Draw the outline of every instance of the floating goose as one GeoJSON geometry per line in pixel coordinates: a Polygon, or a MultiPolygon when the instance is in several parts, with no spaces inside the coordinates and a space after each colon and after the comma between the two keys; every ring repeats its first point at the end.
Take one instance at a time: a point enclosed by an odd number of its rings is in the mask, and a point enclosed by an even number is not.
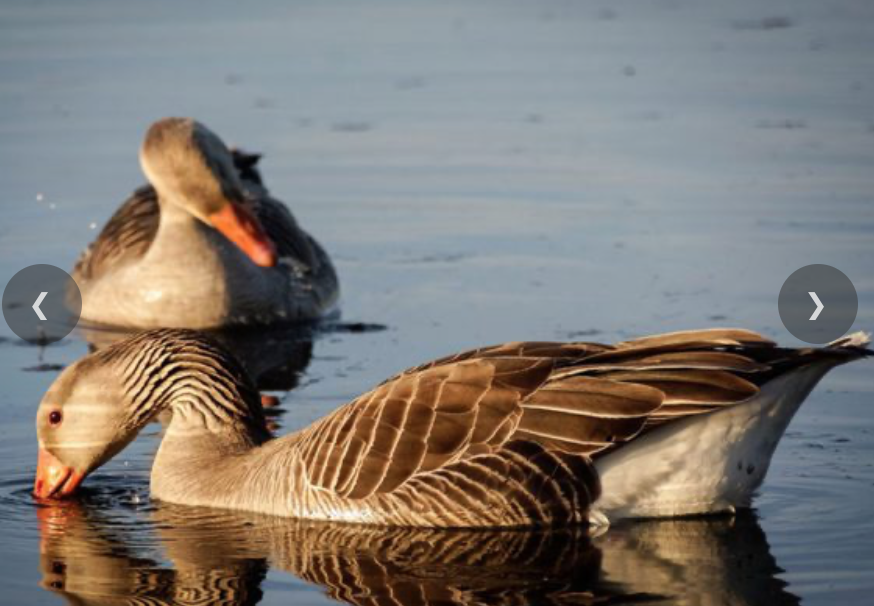
{"type": "Polygon", "coordinates": [[[298,225],[286,206],[269,195],[255,166],[259,156],[230,151],[214,133],[192,119],[168,118],[154,123],[148,130],[140,152],[141,166],[152,186],[140,188],[118,210],[76,264],[73,274],[83,296],[82,320],[93,323],[142,328],[168,327],[209,328],[233,325],[286,323],[320,317],[335,303],[339,284],[332,264],[322,247],[298,225]]]}
{"type": "Polygon", "coordinates": [[[837,365],[870,355],[867,335],[859,332],[822,348],[784,349],[755,333],[733,328],[664,334],[616,344],[524,342],[482,348],[454,355],[405,371],[297,433],[271,440],[256,391],[237,362],[222,347],[196,331],[162,330],[145,332],[88,356],[64,370],[45,396],[36,415],[40,451],[34,491],[38,498],[72,495],[89,473],[120,452],[157,413],[170,408],[173,413],[152,467],[151,492],[158,500],[312,519],[424,527],[490,527],[605,522],[630,517],[664,517],[722,512],[749,507],[754,490],[762,483],[777,443],[803,400],[826,372],[837,365]]]}

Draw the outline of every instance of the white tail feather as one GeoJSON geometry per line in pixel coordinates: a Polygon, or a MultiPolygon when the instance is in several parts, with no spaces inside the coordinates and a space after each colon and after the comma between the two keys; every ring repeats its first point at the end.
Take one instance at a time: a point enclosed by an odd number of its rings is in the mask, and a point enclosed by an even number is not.
{"type": "Polygon", "coordinates": [[[828,344],[827,347],[850,347],[863,348],[868,346],[871,342],[871,334],[863,331],[859,331],[840,338],[828,344]]]}

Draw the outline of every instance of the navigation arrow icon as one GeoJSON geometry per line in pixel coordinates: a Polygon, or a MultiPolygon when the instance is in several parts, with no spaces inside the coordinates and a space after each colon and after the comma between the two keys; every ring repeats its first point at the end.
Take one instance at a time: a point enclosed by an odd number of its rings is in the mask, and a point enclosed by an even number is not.
{"type": "Polygon", "coordinates": [[[82,303],[81,293],[78,286],[69,274],[57,267],[46,264],[35,264],[20,270],[10,279],[3,290],[2,299],[2,313],[8,327],[17,336],[32,345],[45,346],[60,341],[77,327],[81,315],[82,303]]]}
{"type": "Polygon", "coordinates": [[[40,320],[44,321],[47,319],[44,315],[39,307],[43,300],[47,296],[48,292],[41,292],[32,307],[40,320]]]}
{"type": "Polygon", "coordinates": [[[817,295],[814,291],[811,291],[808,293],[813,300],[816,305],[816,309],[809,319],[811,321],[815,321],[818,317],[824,308],[824,306],[819,299],[817,295]]]}
{"type": "Polygon", "coordinates": [[[822,264],[812,264],[800,268],[792,273],[785,281],[780,289],[777,306],[783,325],[797,338],[812,344],[826,344],[843,336],[853,327],[859,308],[859,298],[856,290],[848,276],[835,267],[822,264]]]}

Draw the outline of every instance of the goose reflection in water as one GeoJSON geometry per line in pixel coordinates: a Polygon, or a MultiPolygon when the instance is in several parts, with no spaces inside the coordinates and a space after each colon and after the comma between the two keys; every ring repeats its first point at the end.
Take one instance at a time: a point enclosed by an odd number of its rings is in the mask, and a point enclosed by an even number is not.
{"type": "MultiPolygon", "coordinates": [[[[73,501],[39,509],[42,586],[74,604],[228,604],[257,604],[263,597],[262,586],[269,568],[285,571],[318,588],[336,602],[358,605],[495,604],[704,604],[799,604],[798,598],[787,592],[763,532],[752,514],[730,518],[628,523],[592,539],[583,528],[517,531],[471,531],[389,528],[306,522],[215,510],[164,505],[133,515],[149,517],[128,522],[103,514],[104,509],[73,501]]],[[[315,603],[324,601],[295,591],[294,599],[315,603]]]]}

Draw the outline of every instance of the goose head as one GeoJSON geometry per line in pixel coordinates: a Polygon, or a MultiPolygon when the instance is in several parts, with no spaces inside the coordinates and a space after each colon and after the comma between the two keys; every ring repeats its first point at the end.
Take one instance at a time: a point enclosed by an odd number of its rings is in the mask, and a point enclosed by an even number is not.
{"type": "Polygon", "coordinates": [[[154,123],[148,130],[140,150],[140,161],[143,171],[163,202],[175,205],[197,219],[216,229],[243,251],[257,266],[270,267],[276,264],[275,248],[248,203],[230,151],[220,138],[201,123],[188,118],[165,118],[154,123]]]}
{"type": "Polygon", "coordinates": [[[39,498],[63,498],[74,494],[86,476],[123,450],[150,421],[165,410],[174,410],[171,423],[189,446],[194,437],[210,436],[210,446],[238,452],[263,443],[270,438],[257,389],[242,365],[228,350],[207,334],[192,330],[159,329],[137,333],[122,341],[87,355],[64,370],[50,387],[39,406],[36,418],[39,455],[33,494],[39,498]]]}
{"type": "Polygon", "coordinates": [[[66,368],[46,393],[37,411],[36,424],[39,447],[37,471],[34,486],[34,495],[41,498],[64,497],[73,494],[88,474],[118,453],[136,436],[136,431],[131,425],[125,390],[109,366],[100,363],[100,352],[79,361],[66,368]]]}

